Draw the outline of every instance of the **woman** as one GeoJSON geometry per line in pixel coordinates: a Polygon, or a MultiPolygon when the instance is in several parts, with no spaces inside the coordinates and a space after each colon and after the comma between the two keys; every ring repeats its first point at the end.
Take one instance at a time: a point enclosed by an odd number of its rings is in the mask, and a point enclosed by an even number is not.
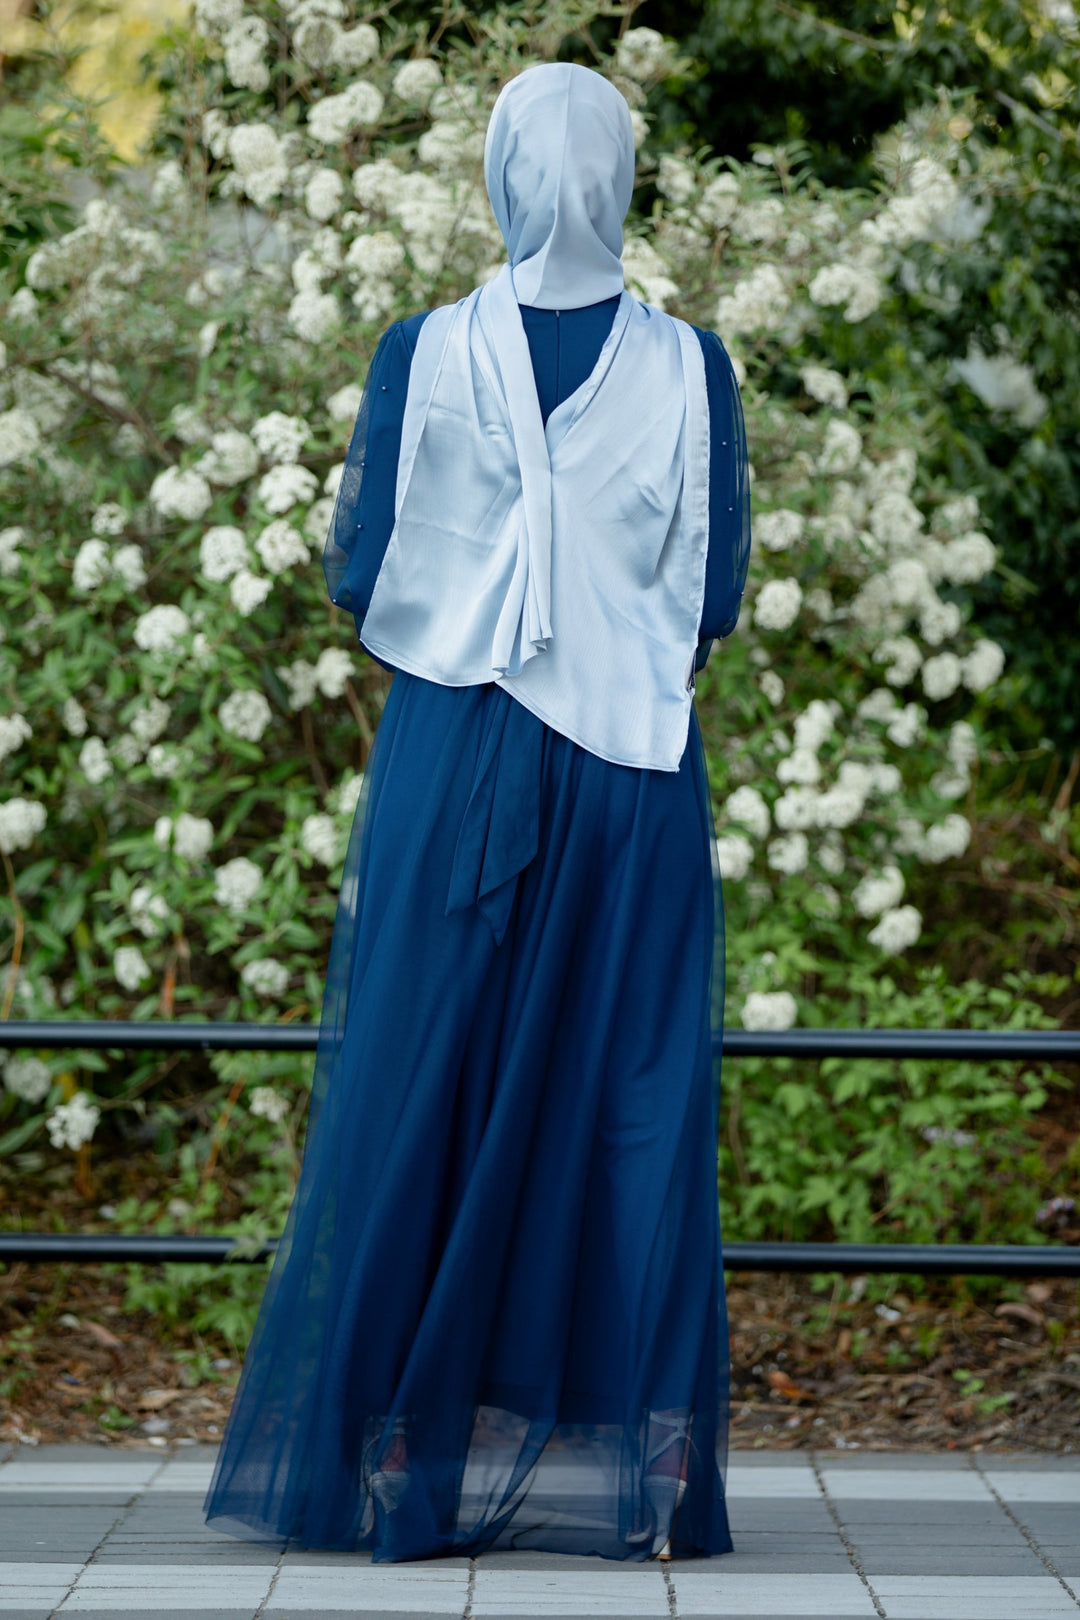
{"type": "Polygon", "coordinates": [[[510,263],[467,299],[393,325],[379,344],[352,439],[323,560],[332,599],[355,614],[362,646],[395,672],[366,771],[339,895],[301,1179],[245,1361],[205,1509],[217,1527],[396,1561],[515,1547],[636,1560],[730,1551],[725,1499],[728,1363],[715,1170],[723,964],[722,910],[707,775],[692,697],[695,671],[737,617],[750,542],[746,455],[738,387],[722,344],[628,295],[619,255],[635,169],[630,110],[610,82],[580,66],[546,65],[525,71],[502,90],[488,126],[484,174],[510,263]]]}

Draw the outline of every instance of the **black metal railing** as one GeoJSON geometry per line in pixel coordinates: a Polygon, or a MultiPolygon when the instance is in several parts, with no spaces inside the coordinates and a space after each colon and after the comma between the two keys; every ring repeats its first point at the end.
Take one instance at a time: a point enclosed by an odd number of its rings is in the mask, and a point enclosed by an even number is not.
{"type": "MultiPolygon", "coordinates": [[[[946,1245],[724,1241],[724,1269],[735,1271],[898,1273],[926,1275],[1080,1276],[1080,1247],[1060,1245],[946,1245]]],[[[1080,1031],[879,1030],[800,1029],[781,1031],[726,1030],[719,1043],[724,1057],[859,1057],[1080,1062],[1080,1031]]],[[[0,1047],[46,1049],[315,1051],[319,1027],[282,1024],[125,1021],[27,1020],[0,1022],[0,1047]]],[[[277,1252],[276,1238],[257,1244],[224,1235],[90,1234],[0,1232],[0,1261],[261,1262],[277,1252]]]]}

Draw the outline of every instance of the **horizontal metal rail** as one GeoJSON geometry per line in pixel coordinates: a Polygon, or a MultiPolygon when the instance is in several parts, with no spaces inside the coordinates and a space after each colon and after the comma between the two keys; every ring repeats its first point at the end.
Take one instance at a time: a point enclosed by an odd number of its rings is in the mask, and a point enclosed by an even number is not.
{"type": "MultiPolygon", "coordinates": [[[[857,1057],[948,1059],[1080,1061],[1080,1031],[1016,1031],[806,1028],[781,1031],[726,1029],[719,1044],[724,1056],[743,1057],[789,1056],[798,1058],[857,1057]]],[[[10,1020],[0,1022],[0,1047],[79,1048],[130,1050],[186,1050],[315,1051],[319,1026],[244,1022],[10,1020]]]]}
{"type": "MultiPolygon", "coordinates": [[[[1080,1248],[1065,1246],[724,1242],[724,1268],[733,1271],[900,1273],[927,1275],[1080,1276],[1080,1248]]],[[[858,1030],[828,1028],[779,1031],[726,1030],[717,1045],[725,1056],[781,1056],[810,1059],[830,1057],[1080,1061],[1080,1031],[858,1030]]],[[[0,1022],[0,1046],[61,1049],[315,1051],[319,1032],[317,1025],[159,1021],[22,1020],[0,1022]]],[[[256,1263],[276,1253],[276,1238],[255,1247],[230,1237],[208,1235],[0,1233],[0,1261],[256,1263]]]]}
{"type": "MultiPolygon", "coordinates": [[[[724,1242],[723,1265],[729,1271],[880,1273],[902,1273],[926,1275],[1080,1276],[1080,1246],[869,1244],[817,1242],[724,1242]]],[[[246,1245],[231,1236],[120,1234],[0,1233],[0,1261],[46,1262],[259,1263],[276,1254],[278,1239],[246,1245]]]]}

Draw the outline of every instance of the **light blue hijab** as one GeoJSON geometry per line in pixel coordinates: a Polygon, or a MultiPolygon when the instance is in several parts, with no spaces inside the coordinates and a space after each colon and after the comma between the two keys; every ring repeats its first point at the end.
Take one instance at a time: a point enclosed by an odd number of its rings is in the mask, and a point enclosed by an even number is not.
{"type": "Polygon", "coordinates": [[[545,64],[525,70],[506,84],[494,104],[485,142],[485,179],[492,208],[505,242],[518,303],[546,309],[578,308],[612,297],[623,290],[622,224],[631,202],[635,172],[635,147],[628,103],[615,86],[594,70],[571,64],[545,64]]]}

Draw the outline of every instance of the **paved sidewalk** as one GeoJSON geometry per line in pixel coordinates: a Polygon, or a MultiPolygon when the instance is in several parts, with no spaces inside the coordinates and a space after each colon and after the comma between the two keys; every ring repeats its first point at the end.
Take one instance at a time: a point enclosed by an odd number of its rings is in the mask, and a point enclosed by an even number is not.
{"type": "Polygon", "coordinates": [[[1080,1615],[1080,1456],[890,1453],[733,1453],[728,1483],[736,1552],[717,1559],[644,1565],[535,1553],[494,1553],[478,1558],[373,1566],[366,1558],[239,1541],[203,1525],[200,1506],[213,1464],[213,1448],[116,1450],[47,1446],[0,1448],[0,1614],[7,1620],[49,1620],[49,1616],[91,1612],[97,1620],[144,1615],[157,1620],[330,1620],[335,1617],[489,1620],[544,1616],[575,1620],[629,1617],[788,1620],[1047,1620],[1080,1615]]]}

